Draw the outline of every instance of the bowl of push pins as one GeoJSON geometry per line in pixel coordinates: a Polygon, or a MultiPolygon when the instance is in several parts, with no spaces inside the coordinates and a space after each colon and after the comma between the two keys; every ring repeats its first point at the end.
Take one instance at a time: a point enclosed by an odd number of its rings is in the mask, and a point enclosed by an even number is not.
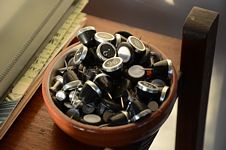
{"type": "Polygon", "coordinates": [[[73,138],[86,144],[103,147],[139,147],[139,144],[149,146],[146,141],[153,139],[161,126],[169,116],[176,98],[177,84],[177,76],[171,60],[166,58],[162,53],[137,37],[126,31],[120,31],[113,33],[96,31],[95,27],[91,26],[87,26],[79,30],[76,35],[79,42],[71,45],[64,50],[49,64],[44,76],[42,86],[42,92],[47,109],[51,117],[57,125],[62,130],[73,138]]]}

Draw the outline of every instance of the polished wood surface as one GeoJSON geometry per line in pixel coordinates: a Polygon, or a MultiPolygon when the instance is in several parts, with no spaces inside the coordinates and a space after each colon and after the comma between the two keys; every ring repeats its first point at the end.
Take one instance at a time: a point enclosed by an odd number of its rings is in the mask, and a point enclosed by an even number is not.
{"type": "MultiPolygon", "coordinates": [[[[53,150],[64,149],[68,150],[73,149],[93,149],[91,150],[100,149],[104,149],[102,148],[92,147],[81,143],[71,138],[58,128],[54,123],[48,114],[47,110],[44,104],[41,91],[40,87],[22,112],[17,119],[5,136],[0,142],[0,150],[26,150],[30,149],[34,150],[38,149],[43,150],[53,150]]],[[[161,50],[168,58],[172,59],[177,71],[179,70],[180,60],[180,53],[181,41],[177,39],[170,37],[151,32],[136,28],[114,22],[107,20],[88,15],[87,25],[95,26],[98,31],[105,31],[113,33],[119,30],[124,30],[129,31],[135,35],[139,37],[141,36],[142,40],[146,41],[161,50]]]]}
{"type": "Polygon", "coordinates": [[[182,77],[181,79],[182,83],[181,90],[178,102],[178,110],[176,144],[176,150],[202,150],[204,142],[204,134],[206,122],[206,117],[210,84],[213,63],[217,31],[219,17],[219,13],[196,7],[194,7],[189,14],[185,22],[183,29],[182,47],[181,58],[181,64],[180,69],[182,73],[182,77]]]}

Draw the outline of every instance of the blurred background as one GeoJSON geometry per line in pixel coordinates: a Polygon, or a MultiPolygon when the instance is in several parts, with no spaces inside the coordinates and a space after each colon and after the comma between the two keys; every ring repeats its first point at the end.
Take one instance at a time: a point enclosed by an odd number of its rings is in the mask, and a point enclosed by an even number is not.
{"type": "MultiPolygon", "coordinates": [[[[225,118],[226,111],[225,106],[226,108],[226,58],[225,60],[226,52],[225,43],[226,37],[226,1],[222,0],[150,0],[116,0],[118,1],[106,0],[102,1],[98,0],[91,0],[85,10],[86,13],[118,22],[148,30],[173,37],[181,39],[183,23],[186,17],[193,6],[197,6],[219,12],[220,16],[217,40],[216,45],[216,49],[214,57],[214,65],[212,75],[207,116],[204,146],[204,150],[226,150],[226,141],[225,143],[226,135],[226,116],[225,118]]],[[[171,115],[160,131],[153,143],[150,149],[155,150],[173,150],[175,145],[176,117],[177,110],[175,105],[174,109],[171,115]]]]}

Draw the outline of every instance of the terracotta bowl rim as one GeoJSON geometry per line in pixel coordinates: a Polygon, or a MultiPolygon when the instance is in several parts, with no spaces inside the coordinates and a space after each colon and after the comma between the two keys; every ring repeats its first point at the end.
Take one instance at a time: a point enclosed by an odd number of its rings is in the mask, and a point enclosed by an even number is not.
{"type": "MultiPolygon", "coordinates": [[[[54,103],[50,95],[50,93],[47,87],[49,87],[50,74],[54,66],[57,62],[57,60],[63,57],[68,53],[69,53],[71,48],[79,44],[79,42],[74,44],[73,44],[61,52],[51,61],[46,70],[42,81],[42,92],[44,99],[44,101],[47,107],[48,111],[52,108],[56,114],[57,115],[62,118],[69,123],[75,128],[79,130],[101,134],[109,134],[117,132],[136,130],[138,128],[144,126],[153,122],[158,121],[159,123],[158,119],[163,119],[164,117],[163,115],[164,113],[170,105],[174,104],[175,100],[176,100],[177,84],[177,73],[176,73],[174,65],[173,66],[173,74],[172,83],[170,87],[170,91],[168,96],[167,98],[156,112],[153,112],[150,116],[143,119],[135,123],[131,123],[124,125],[109,127],[101,127],[101,128],[97,126],[85,124],[70,118],[67,116],[59,109],[57,107],[54,103]]],[[[162,54],[163,58],[168,58],[160,50],[152,45],[150,46],[161,54],[162,54]]]]}

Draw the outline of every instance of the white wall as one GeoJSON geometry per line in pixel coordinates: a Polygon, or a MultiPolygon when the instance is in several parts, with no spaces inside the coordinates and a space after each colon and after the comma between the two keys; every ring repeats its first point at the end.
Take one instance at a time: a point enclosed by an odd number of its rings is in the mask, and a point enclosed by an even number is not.
{"type": "Polygon", "coordinates": [[[216,46],[216,50],[214,60],[214,66],[212,76],[208,110],[207,117],[205,140],[204,149],[207,150],[222,150],[226,149],[226,116],[225,118],[226,110],[226,65],[226,44],[225,46],[226,38],[226,1],[222,0],[119,0],[115,1],[109,0],[102,1],[94,0],[90,0],[89,4],[85,11],[91,14],[135,26],[156,32],[176,37],[181,39],[181,32],[184,20],[190,10],[194,5],[220,12],[220,21],[216,46]]]}

